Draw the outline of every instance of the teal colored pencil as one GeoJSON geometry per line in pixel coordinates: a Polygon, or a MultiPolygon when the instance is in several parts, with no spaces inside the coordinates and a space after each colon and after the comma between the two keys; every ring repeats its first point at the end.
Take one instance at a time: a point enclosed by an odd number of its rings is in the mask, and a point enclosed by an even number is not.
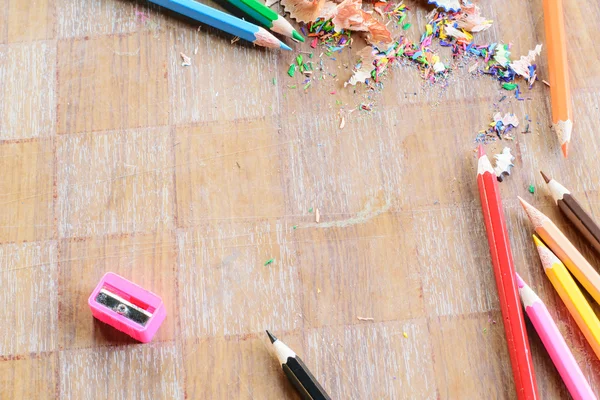
{"type": "Polygon", "coordinates": [[[263,28],[197,2],[192,0],[148,0],[151,2],[168,9],[238,37],[245,40],[261,46],[272,48],[280,48],[286,50],[292,49],[263,28]]]}
{"type": "Polygon", "coordinates": [[[232,5],[236,7],[262,25],[268,28],[272,31],[294,39],[303,43],[305,40],[293,27],[287,20],[257,0],[226,0],[232,5]]]}

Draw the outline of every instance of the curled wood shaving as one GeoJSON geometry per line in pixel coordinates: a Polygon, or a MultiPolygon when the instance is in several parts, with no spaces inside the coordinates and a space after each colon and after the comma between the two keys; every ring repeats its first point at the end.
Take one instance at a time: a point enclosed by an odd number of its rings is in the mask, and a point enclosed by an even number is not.
{"type": "Polygon", "coordinates": [[[328,8],[332,8],[335,4],[326,0],[281,0],[281,3],[284,7],[285,11],[290,13],[290,16],[300,22],[312,22],[321,16],[326,4],[329,3],[328,8]]]}
{"type": "Polygon", "coordinates": [[[476,4],[464,4],[461,10],[463,13],[456,21],[457,26],[470,32],[479,32],[484,31],[488,29],[492,26],[493,21],[481,16],[480,13],[480,9],[476,4]]]}
{"type": "Polygon", "coordinates": [[[494,156],[496,160],[496,165],[494,169],[497,177],[498,181],[502,182],[505,177],[510,175],[511,169],[515,165],[511,162],[515,159],[511,152],[510,148],[505,147],[501,153],[494,156]]]}
{"type": "Polygon", "coordinates": [[[392,43],[392,37],[390,31],[383,24],[373,17],[373,15],[362,10],[362,0],[345,0],[336,6],[328,17],[332,19],[335,30],[339,32],[344,29],[355,31],[360,31],[367,32],[367,42],[374,44],[382,43],[387,44],[392,43]]]}
{"type": "Polygon", "coordinates": [[[180,55],[180,56],[182,60],[182,64],[180,64],[184,67],[187,66],[191,66],[191,60],[188,56],[181,52],[180,55]]]}
{"type": "Polygon", "coordinates": [[[370,46],[366,46],[357,53],[361,61],[358,69],[355,68],[354,72],[352,76],[347,83],[345,82],[344,86],[351,85],[355,85],[360,82],[365,82],[366,80],[371,78],[372,71],[376,68],[374,64],[377,58],[372,47],[370,46]]]}
{"type": "Polygon", "coordinates": [[[533,76],[531,76],[529,67],[532,65],[535,60],[536,56],[540,55],[542,47],[539,43],[534,49],[529,51],[527,56],[521,56],[521,58],[511,63],[510,66],[515,72],[517,74],[527,79],[529,84],[533,83],[532,80],[535,80],[535,71],[533,76]]]}

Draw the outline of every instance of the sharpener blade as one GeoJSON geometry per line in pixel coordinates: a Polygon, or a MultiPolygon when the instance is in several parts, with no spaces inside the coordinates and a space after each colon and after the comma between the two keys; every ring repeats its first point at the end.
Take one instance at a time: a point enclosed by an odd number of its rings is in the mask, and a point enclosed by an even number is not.
{"type": "Polygon", "coordinates": [[[152,314],[104,288],[103,287],[98,294],[95,300],[99,303],[114,311],[132,321],[144,326],[152,316],[152,314]]]}

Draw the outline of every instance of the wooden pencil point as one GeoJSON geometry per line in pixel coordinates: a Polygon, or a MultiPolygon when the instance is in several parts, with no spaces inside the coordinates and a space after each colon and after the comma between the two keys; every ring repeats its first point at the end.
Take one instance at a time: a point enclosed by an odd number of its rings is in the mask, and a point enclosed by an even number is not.
{"type": "Polygon", "coordinates": [[[538,235],[533,235],[533,239],[541,261],[544,269],[551,269],[553,264],[560,261],[556,256],[537,236],[538,235]]]}
{"type": "Polygon", "coordinates": [[[550,182],[551,178],[547,178],[549,177],[545,175],[543,171],[540,171],[540,173],[542,176],[545,182],[548,183],[550,182]]]}
{"type": "Polygon", "coordinates": [[[478,156],[479,158],[483,156],[484,154],[485,156],[485,151],[483,146],[481,143],[478,147],[478,156]]]}
{"type": "Polygon", "coordinates": [[[600,254],[600,228],[589,213],[585,210],[568,189],[554,179],[551,179],[548,185],[549,190],[560,211],[579,231],[594,247],[600,254]]]}
{"type": "Polygon", "coordinates": [[[484,154],[478,159],[478,163],[477,174],[481,175],[487,172],[491,173],[495,178],[497,176],[496,175],[493,167],[489,159],[486,154],[484,154]]]}
{"type": "Polygon", "coordinates": [[[267,333],[274,347],[275,352],[285,374],[290,381],[304,400],[332,400],[302,360],[292,349],[276,338],[267,330],[267,333]]]}
{"type": "Polygon", "coordinates": [[[562,144],[561,147],[564,158],[568,158],[568,146],[569,142],[566,142],[562,144]]]}
{"type": "Polygon", "coordinates": [[[549,218],[519,196],[517,196],[523,208],[531,222],[534,226],[534,228],[538,228],[547,220],[549,220],[549,218]]]}
{"type": "Polygon", "coordinates": [[[516,277],[519,284],[519,293],[522,303],[525,308],[530,307],[534,305],[536,301],[541,301],[537,295],[521,278],[517,272],[516,277]]]}

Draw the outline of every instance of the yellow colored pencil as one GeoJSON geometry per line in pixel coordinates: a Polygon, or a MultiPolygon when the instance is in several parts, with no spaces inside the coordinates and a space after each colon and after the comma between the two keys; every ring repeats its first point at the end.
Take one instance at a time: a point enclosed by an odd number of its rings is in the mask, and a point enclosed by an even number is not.
{"type": "Polygon", "coordinates": [[[600,359],[600,321],[585,298],[582,293],[562,262],[543,243],[536,235],[532,235],[546,274],[565,305],[582,332],[598,358],[600,359]]]}

